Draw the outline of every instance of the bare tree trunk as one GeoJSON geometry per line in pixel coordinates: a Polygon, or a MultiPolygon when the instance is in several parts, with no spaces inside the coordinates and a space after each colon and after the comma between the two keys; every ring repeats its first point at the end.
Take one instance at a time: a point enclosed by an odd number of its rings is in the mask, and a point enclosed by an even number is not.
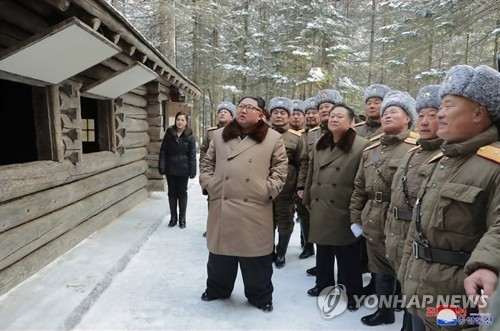
{"type": "MultiPolygon", "coordinates": [[[[248,64],[248,60],[246,55],[247,49],[247,42],[250,38],[249,33],[249,15],[250,17],[249,8],[249,0],[245,0],[244,3],[244,10],[246,11],[247,15],[244,16],[244,20],[243,24],[244,28],[244,35],[243,44],[241,49],[243,50],[242,55],[242,61],[241,61],[244,67],[245,68],[246,68],[248,64]]],[[[241,78],[241,88],[244,93],[247,89],[247,79],[246,74],[243,74],[241,78]]]]}
{"type": "Polygon", "coordinates": [[[176,28],[175,19],[175,0],[165,0],[161,5],[162,14],[165,18],[165,39],[162,38],[162,40],[166,40],[166,52],[165,52],[167,59],[172,65],[176,66],[176,45],[175,26],[176,28]]]}
{"type": "Polygon", "coordinates": [[[371,85],[372,81],[372,74],[374,63],[374,50],[375,30],[376,8],[376,0],[372,0],[371,14],[370,31],[369,55],[369,65],[367,86],[371,85]]]}
{"type": "MultiPolygon", "coordinates": [[[[380,83],[384,84],[385,80],[385,75],[386,69],[385,67],[387,55],[386,54],[386,47],[387,47],[385,42],[383,42],[382,45],[381,54],[382,56],[380,60],[380,83]]],[[[385,27],[388,23],[387,16],[389,15],[386,15],[387,7],[384,7],[383,20],[383,24],[385,27]]],[[[388,29],[384,29],[383,32],[383,40],[387,40],[389,33],[388,29]]]]}

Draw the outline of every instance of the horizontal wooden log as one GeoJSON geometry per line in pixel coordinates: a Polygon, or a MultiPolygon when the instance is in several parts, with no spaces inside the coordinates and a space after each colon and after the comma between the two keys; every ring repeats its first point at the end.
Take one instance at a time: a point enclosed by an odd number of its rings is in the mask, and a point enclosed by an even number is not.
{"type": "Polygon", "coordinates": [[[147,99],[139,95],[132,93],[128,92],[130,93],[126,93],[120,97],[122,98],[124,103],[133,106],[141,108],[145,108],[147,105],[147,99]]]}
{"type": "Polygon", "coordinates": [[[122,122],[122,127],[126,129],[127,133],[134,132],[145,132],[149,129],[149,125],[147,121],[138,119],[130,118],[126,117],[123,123],[122,122]]]}
{"type": "Polygon", "coordinates": [[[0,220],[0,233],[25,223],[76,202],[86,197],[130,179],[146,172],[149,168],[149,164],[146,161],[142,160],[133,163],[109,170],[87,178],[65,185],[54,188],[29,195],[0,205],[0,214],[2,217],[0,220]]]}
{"type": "Polygon", "coordinates": [[[163,132],[163,128],[159,127],[151,127],[147,132],[150,137],[151,141],[161,141],[163,132]]]}
{"type": "Polygon", "coordinates": [[[140,147],[145,146],[149,143],[150,139],[149,135],[145,132],[127,132],[126,136],[124,138],[122,145],[117,147],[123,147],[127,148],[136,147],[140,147]]]}
{"type": "Polygon", "coordinates": [[[149,154],[159,154],[161,146],[161,141],[157,141],[159,142],[151,142],[146,145],[146,147],[148,151],[149,154]]]}
{"type": "Polygon", "coordinates": [[[163,175],[160,174],[157,168],[158,167],[153,167],[155,168],[149,168],[147,172],[145,174],[148,179],[163,179],[163,175]]]}
{"type": "Polygon", "coordinates": [[[46,244],[5,269],[0,270],[0,295],[4,294],[14,287],[33,275],[54,260],[74,247],[83,240],[96,231],[114,220],[120,215],[148,197],[148,193],[145,188],[135,192],[104,211],[80,224],[62,235],[46,244]]]}
{"type": "Polygon", "coordinates": [[[149,116],[146,120],[148,123],[150,127],[163,127],[164,120],[163,122],[163,116],[149,116]]]}
{"type": "Polygon", "coordinates": [[[151,116],[159,116],[163,115],[163,108],[161,104],[162,103],[151,103],[147,105],[146,108],[147,113],[151,116]]]}
{"type": "MultiPolygon", "coordinates": [[[[146,189],[150,192],[164,192],[167,190],[166,185],[166,181],[163,179],[150,179],[147,184],[146,187],[146,189]]],[[[1,273],[0,275],[1,277],[1,273]]]]}
{"type": "Polygon", "coordinates": [[[132,179],[88,197],[76,203],[63,208],[25,224],[4,232],[0,234],[0,270],[14,263],[39,248],[75,227],[79,224],[90,218],[111,207],[121,200],[144,187],[147,182],[146,176],[141,175],[132,179]]]}
{"type": "Polygon", "coordinates": [[[102,65],[113,70],[114,71],[119,71],[127,67],[127,65],[116,59],[112,57],[101,62],[102,65]]]}
{"type": "Polygon", "coordinates": [[[50,26],[47,21],[42,18],[31,11],[23,7],[16,1],[7,1],[3,0],[5,1],[0,1],[0,19],[4,20],[8,22],[34,34],[40,33],[46,31],[50,26]]]}
{"type": "Polygon", "coordinates": [[[0,203],[6,201],[54,187],[90,176],[108,170],[112,168],[139,160],[144,158],[148,153],[147,148],[135,148],[127,151],[123,156],[117,153],[107,152],[100,152],[88,154],[83,154],[81,162],[75,165],[68,161],[59,162],[49,161],[39,161],[27,163],[0,166],[0,199],[0,203]]]}
{"type": "Polygon", "coordinates": [[[140,119],[146,119],[148,115],[148,114],[145,109],[138,107],[132,106],[128,104],[123,104],[123,105],[118,111],[117,109],[117,113],[122,113],[129,117],[140,119]]]}

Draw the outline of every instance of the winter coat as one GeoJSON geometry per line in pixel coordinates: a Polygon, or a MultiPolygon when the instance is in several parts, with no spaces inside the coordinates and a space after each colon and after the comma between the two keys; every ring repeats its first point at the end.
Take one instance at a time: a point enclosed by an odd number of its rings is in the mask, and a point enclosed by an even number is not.
{"type": "Polygon", "coordinates": [[[444,140],[437,138],[430,140],[418,140],[419,145],[411,149],[404,157],[392,180],[391,197],[391,202],[387,214],[385,229],[387,257],[396,274],[397,273],[402,257],[406,239],[410,224],[414,205],[421,185],[431,165],[427,162],[439,152],[439,148],[444,140]],[[405,195],[405,188],[408,193],[405,195]]]}
{"type": "MultiPolygon", "coordinates": [[[[406,296],[417,295],[421,303],[423,295],[465,295],[464,278],[479,268],[486,268],[498,273],[500,269],[500,157],[500,143],[498,139],[498,129],[493,125],[484,132],[462,143],[442,144],[443,157],[432,160],[435,165],[433,172],[423,184],[419,196],[425,193],[421,201],[421,223],[423,232],[431,248],[463,252],[471,255],[464,267],[435,262],[428,262],[413,255],[412,244],[420,239],[415,225],[416,213],[410,227],[398,276],[403,280],[403,289],[406,296]]],[[[426,312],[424,308],[417,310],[413,306],[409,312],[419,314],[421,318],[426,318],[426,312]]],[[[436,306],[435,300],[430,306],[436,306]]]]}
{"type": "Polygon", "coordinates": [[[281,192],[287,176],[288,161],[282,136],[274,130],[270,130],[268,125],[261,120],[242,140],[240,127],[234,119],[224,129],[216,130],[204,159],[200,173],[200,186],[209,193],[210,203],[207,226],[207,244],[209,251],[215,254],[234,256],[253,257],[268,255],[273,251],[274,235],[272,207],[272,200],[281,192]]]}
{"type": "Polygon", "coordinates": [[[300,158],[301,159],[297,182],[297,189],[304,189],[305,184],[307,176],[308,170],[309,161],[312,156],[313,151],[314,147],[321,136],[328,131],[324,129],[319,126],[308,130],[302,135],[303,143],[303,149],[300,158]]]}
{"type": "Polygon", "coordinates": [[[199,149],[200,151],[200,158],[199,156],[200,164],[200,170],[201,168],[201,164],[204,157],[209,147],[210,141],[212,140],[214,131],[224,126],[219,123],[217,126],[214,126],[207,129],[205,137],[199,149]]]}
{"type": "MultiPolygon", "coordinates": [[[[363,234],[367,241],[376,246],[378,250],[375,255],[385,256],[385,237],[384,232],[387,213],[390,201],[391,185],[393,177],[403,157],[410,148],[414,147],[416,143],[416,139],[411,138],[409,130],[397,135],[382,135],[378,142],[365,149],[355,180],[355,189],[351,198],[351,222],[361,222],[362,226],[363,234]],[[381,170],[379,175],[377,169],[381,170]]],[[[370,260],[370,267],[373,273],[393,273],[392,269],[388,264],[378,263],[370,260]]]]}
{"type": "Polygon", "coordinates": [[[333,139],[332,133],[328,132],[319,139],[313,151],[313,155],[310,162],[304,193],[303,203],[310,206],[310,229],[308,241],[323,245],[348,245],[354,243],[356,239],[350,229],[351,224],[349,210],[351,195],[354,189],[354,180],[363,151],[370,143],[367,139],[358,136],[351,127],[339,140],[334,149],[330,150],[333,139]]]}
{"type": "Polygon", "coordinates": [[[359,135],[368,139],[372,139],[371,138],[383,133],[383,129],[382,129],[380,120],[372,120],[368,118],[366,121],[361,122],[354,125],[354,127],[358,134],[359,135]]]}
{"type": "Polygon", "coordinates": [[[196,177],[196,145],[194,136],[192,130],[188,127],[186,127],[182,134],[178,138],[174,126],[168,128],[163,139],[160,151],[158,167],[160,174],[170,176],[188,176],[192,178],[196,177]]]}

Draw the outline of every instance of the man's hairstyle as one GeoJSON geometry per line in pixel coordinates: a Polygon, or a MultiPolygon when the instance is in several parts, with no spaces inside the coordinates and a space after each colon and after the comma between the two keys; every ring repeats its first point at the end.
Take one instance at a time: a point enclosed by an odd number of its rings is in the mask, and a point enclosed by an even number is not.
{"type": "Polygon", "coordinates": [[[348,113],[348,115],[351,120],[355,118],[355,113],[354,109],[343,103],[337,103],[330,111],[330,112],[335,109],[341,107],[346,109],[348,113]]]}
{"type": "Polygon", "coordinates": [[[238,104],[242,102],[241,101],[247,98],[249,98],[255,100],[260,108],[263,110],[265,109],[265,106],[266,104],[264,99],[260,97],[256,96],[243,96],[238,102],[238,104]]]}

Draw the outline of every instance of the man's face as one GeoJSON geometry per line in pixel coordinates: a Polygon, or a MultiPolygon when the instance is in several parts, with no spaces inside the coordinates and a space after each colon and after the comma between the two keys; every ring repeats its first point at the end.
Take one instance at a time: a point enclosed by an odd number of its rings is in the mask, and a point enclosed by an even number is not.
{"type": "Polygon", "coordinates": [[[332,108],[333,108],[334,104],[329,102],[324,102],[319,105],[319,109],[318,107],[321,123],[327,123],[329,118],[329,113],[332,108]]]}
{"type": "Polygon", "coordinates": [[[349,117],[348,109],[342,107],[338,107],[330,111],[328,122],[328,128],[330,132],[335,135],[340,135],[346,132],[350,127],[354,120],[349,117]]]}
{"type": "Polygon", "coordinates": [[[434,139],[437,138],[438,122],[439,124],[437,113],[438,115],[438,109],[432,108],[424,108],[419,111],[417,123],[420,137],[420,138],[424,140],[434,139]]]}
{"type": "Polygon", "coordinates": [[[382,100],[374,97],[375,98],[370,98],[366,101],[365,106],[365,113],[368,118],[373,119],[378,119],[380,118],[380,114],[382,102],[382,100]]]}
{"type": "Polygon", "coordinates": [[[288,124],[290,115],[289,114],[287,110],[280,108],[276,108],[272,110],[271,115],[271,124],[274,126],[283,126],[287,124],[288,124]]]}
{"type": "Polygon", "coordinates": [[[313,128],[319,125],[320,123],[320,118],[319,111],[315,109],[312,108],[307,110],[305,116],[306,126],[309,128],[313,128]]]}
{"type": "Polygon", "coordinates": [[[381,119],[382,128],[385,134],[397,135],[403,132],[408,128],[408,124],[410,120],[409,116],[406,113],[403,109],[397,106],[389,106],[385,111],[381,119]]]}
{"type": "Polygon", "coordinates": [[[290,120],[290,125],[296,130],[300,130],[304,125],[305,121],[305,117],[304,113],[298,110],[294,110],[292,113],[292,116],[290,120]]]}
{"type": "Polygon", "coordinates": [[[229,123],[233,118],[231,112],[225,109],[221,109],[218,114],[218,120],[220,124],[225,125],[229,123]]]}
{"type": "Polygon", "coordinates": [[[440,109],[438,113],[438,121],[439,125],[437,135],[448,142],[456,143],[468,140],[474,136],[473,125],[475,118],[475,112],[479,106],[476,102],[459,96],[448,94],[443,98],[440,109]]]}
{"type": "Polygon", "coordinates": [[[253,126],[263,117],[262,110],[254,99],[246,98],[241,101],[237,107],[236,120],[239,125],[244,129],[249,128],[253,126]]]}

